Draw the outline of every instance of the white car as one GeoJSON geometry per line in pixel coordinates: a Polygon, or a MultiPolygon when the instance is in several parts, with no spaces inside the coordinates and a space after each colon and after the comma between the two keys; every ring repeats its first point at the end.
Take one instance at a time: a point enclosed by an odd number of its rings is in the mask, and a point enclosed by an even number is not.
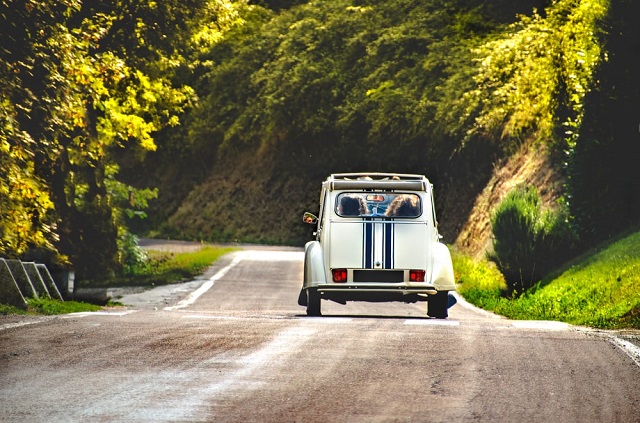
{"type": "Polygon", "coordinates": [[[432,185],[424,175],[383,173],[342,173],[331,175],[322,183],[319,216],[306,212],[302,219],[307,223],[316,224],[315,240],[305,244],[304,278],[298,301],[299,305],[306,306],[307,316],[321,316],[321,300],[329,300],[343,304],[349,301],[389,302],[394,301],[413,303],[426,300],[428,317],[447,318],[450,304],[450,291],[456,290],[450,251],[440,240],[434,207],[432,185]]]}

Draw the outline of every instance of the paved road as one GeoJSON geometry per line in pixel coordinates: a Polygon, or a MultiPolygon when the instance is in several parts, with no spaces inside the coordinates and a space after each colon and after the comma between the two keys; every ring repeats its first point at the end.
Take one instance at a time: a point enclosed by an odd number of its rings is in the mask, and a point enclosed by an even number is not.
{"type": "Polygon", "coordinates": [[[323,317],[308,318],[296,303],[302,270],[302,253],[297,250],[279,251],[266,249],[242,251],[224,258],[185,291],[173,286],[146,296],[132,295],[120,300],[131,306],[102,312],[50,317],[26,317],[0,320],[0,422],[510,422],[640,422],[640,358],[635,359],[605,334],[556,323],[516,322],[493,317],[458,304],[451,309],[449,320],[428,319],[423,305],[351,303],[346,306],[323,302],[323,317]]]}

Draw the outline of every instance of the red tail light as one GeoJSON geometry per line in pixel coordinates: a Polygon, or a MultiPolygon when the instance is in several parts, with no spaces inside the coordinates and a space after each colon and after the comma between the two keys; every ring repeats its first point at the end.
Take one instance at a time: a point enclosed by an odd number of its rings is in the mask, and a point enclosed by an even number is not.
{"type": "Polygon", "coordinates": [[[426,271],[424,270],[419,270],[411,269],[409,273],[409,278],[411,282],[424,282],[425,280],[425,275],[426,271]]]}
{"type": "Polygon", "coordinates": [[[332,269],[333,282],[338,283],[343,283],[347,281],[347,269],[344,269],[341,268],[337,269],[332,269]]]}

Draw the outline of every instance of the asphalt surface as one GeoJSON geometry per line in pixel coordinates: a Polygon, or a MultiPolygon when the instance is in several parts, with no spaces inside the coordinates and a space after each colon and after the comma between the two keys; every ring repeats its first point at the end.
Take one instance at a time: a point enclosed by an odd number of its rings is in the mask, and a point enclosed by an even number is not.
{"type": "Polygon", "coordinates": [[[102,312],[50,317],[8,317],[0,320],[0,422],[461,422],[640,422],[640,359],[637,348],[612,332],[596,331],[555,322],[517,322],[497,317],[461,303],[451,308],[449,320],[428,319],[424,304],[349,303],[345,306],[323,301],[323,317],[308,318],[296,302],[302,274],[302,251],[295,249],[250,248],[223,258],[196,281],[140,293],[123,293],[119,301],[127,305],[102,312]]]}

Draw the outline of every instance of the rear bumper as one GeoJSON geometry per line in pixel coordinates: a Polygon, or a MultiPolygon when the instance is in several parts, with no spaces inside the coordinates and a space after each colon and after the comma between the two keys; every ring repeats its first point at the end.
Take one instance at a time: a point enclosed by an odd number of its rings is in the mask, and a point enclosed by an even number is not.
{"type": "Polygon", "coordinates": [[[381,286],[377,284],[356,284],[350,283],[342,285],[333,284],[329,285],[320,285],[316,287],[317,291],[321,298],[341,303],[345,303],[349,301],[382,302],[398,302],[413,303],[423,301],[428,301],[429,296],[437,294],[437,291],[432,287],[409,287],[405,285],[389,285],[381,286]]]}

